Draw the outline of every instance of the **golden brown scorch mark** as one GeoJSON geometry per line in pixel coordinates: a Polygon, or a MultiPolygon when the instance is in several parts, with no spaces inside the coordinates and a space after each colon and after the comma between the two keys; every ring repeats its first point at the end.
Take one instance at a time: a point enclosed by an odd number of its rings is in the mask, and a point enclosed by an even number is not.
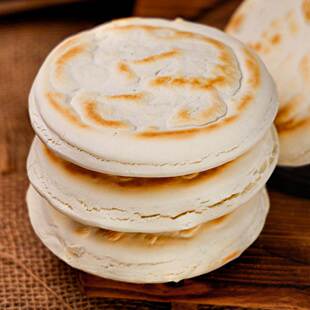
{"type": "MultiPolygon", "coordinates": [[[[161,244],[172,241],[174,242],[179,241],[183,243],[189,241],[202,231],[205,232],[219,225],[230,217],[229,213],[218,218],[190,228],[177,231],[173,231],[164,233],[148,233],[126,232],[122,232],[104,229],[99,228],[95,229],[95,235],[97,238],[101,238],[106,241],[116,242],[117,241],[123,241],[128,242],[128,239],[133,239],[137,242],[141,242],[142,245],[155,245],[159,243],[161,244]]],[[[234,252],[228,256],[223,260],[229,261],[240,255],[240,252],[234,252]]],[[[82,228],[78,227],[76,232],[78,235],[81,229],[82,228]]],[[[87,225],[86,228],[87,231],[87,225]]]]}
{"type": "Polygon", "coordinates": [[[226,29],[227,32],[237,32],[239,31],[244,20],[244,15],[239,13],[236,13],[231,19],[226,29]]]}
{"type": "Polygon", "coordinates": [[[138,133],[137,136],[139,138],[169,138],[174,139],[183,138],[187,138],[191,137],[196,134],[201,133],[207,133],[230,124],[236,121],[238,117],[237,115],[233,115],[214,123],[212,123],[204,127],[200,128],[194,128],[178,130],[164,131],[146,131],[138,133]]]}
{"type": "Polygon", "coordinates": [[[64,160],[58,156],[41,143],[42,149],[48,160],[53,162],[53,164],[58,166],[62,170],[77,179],[84,179],[87,183],[91,183],[95,185],[103,185],[112,189],[124,191],[134,191],[134,193],[148,191],[165,190],[179,187],[184,188],[184,186],[193,186],[218,176],[231,166],[235,165],[241,158],[241,157],[215,168],[204,171],[199,173],[186,176],[153,178],[144,178],[122,177],[91,171],[64,160]]]}
{"type": "Polygon", "coordinates": [[[187,108],[182,108],[173,116],[172,121],[175,126],[182,125],[190,123],[195,123],[199,122],[200,124],[203,123],[213,122],[224,116],[226,111],[226,105],[221,99],[217,92],[210,93],[213,95],[211,100],[212,102],[210,105],[203,108],[198,111],[193,111],[187,108]]]}
{"type": "Polygon", "coordinates": [[[229,262],[238,257],[241,253],[239,251],[235,251],[233,252],[224,258],[221,263],[224,264],[228,263],[229,262]]]}
{"type": "Polygon", "coordinates": [[[295,12],[294,11],[290,11],[287,15],[287,18],[286,19],[288,22],[289,29],[292,35],[296,34],[298,31],[298,26],[295,12]]]}
{"type": "Polygon", "coordinates": [[[125,75],[126,75],[127,78],[131,79],[136,77],[135,73],[133,71],[129,66],[129,65],[123,62],[121,62],[118,64],[118,68],[119,72],[125,75]]]}
{"type": "Polygon", "coordinates": [[[66,39],[61,43],[60,44],[57,48],[58,50],[63,51],[64,51],[69,48],[75,46],[73,45],[77,46],[79,42],[80,44],[81,42],[81,33],[78,33],[66,39]]]}
{"type": "Polygon", "coordinates": [[[249,42],[248,45],[249,46],[257,52],[263,54],[267,54],[272,50],[271,47],[272,45],[276,45],[280,43],[281,41],[281,36],[278,37],[276,34],[274,37],[268,38],[265,39],[260,42],[249,42]]]}
{"type": "Polygon", "coordinates": [[[181,121],[186,122],[190,120],[191,120],[191,118],[190,111],[188,109],[184,108],[180,110],[179,110],[176,117],[178,119],[181,121]]]}
{"type": "Polygon", "coordinates": [[[125,94],[120,94],[116,95],[106,96],[108,99],[115,100],[133,101],[135,101],[142,100],[144,97],[144,93],[140,92],[142,93],[125,94]]]}
{"type": "Polygon", "coordinates": [[[151,85],[157,87],[155,86],[174,87],[190,87],[194,89],[205,90],[209,90],[215,86],[215,85],[223,83],[224,81],[225,80],[223,76],[219,76],[214,78],[209,79],[200,77],[189,77],[191,78],[184,77],[162,76],[160,76],[151,81],[151,85]]]}
{"type": "MultiPolygon", "coordinates": [[[[154,138],[158,137],[179,138],[189,137],[199,132],[210,132],[223,126],[228,125],[235,121],[240,116],[240,112],[244,111],[247,107],[254,99],[254,95],[253,91],[257,90],[260,84],[260,70],[259,65],[256,59],[248,49],[244,49],[246,60],[246,66],[250,74],[248,81],[250,85],[251,93],[247,93],[238,101],[237,108],[239,113],[218,121],[217,123],[210,124],[203,128],[193,128],[180,130],[160,132],[161,131],[146,131],[138,134],[137,136],[143,138],[154,138]]],[[[214,79],[192,78],[175,78],[167,76],[159,77],[152,82],[156,85],[188,86],[199,89],[209,89],[213,87],[218,83],[223,82],[224,77],[218,77],[214,79]]],[[[189,112],[185,110],[181,110],[180,114],[178,115],[181,119],[186,120],[190,117],[189,112]]]]}
{"type": "Polygon", "coordinates": [[[310,0],[303,0],[302,6],[302,10],[304,17],[307,22],[310,22],[310,0]]]}
{"type": "Polygon", "coordinates": [[[216,217],[213,221],[212,219],[213,224],[219,225],[220,224],[226,221],[229,216],[229,214],[226,214],[221,216],[217,218],[216,217]]]}
{"type": "Polygon", "coordinates": [[[219,62],[213,69],[213,73],[216,75],[222,74],[225,78],[222,84],[231,85],[238,79],[238,74],[239,70],[233,55],[230,51],[229,48],[225,47],[220,50],[220,53],[218,57],[220,61],[219,62]]]}
{"type": "MultiPolygon", "coordinates": [[[[222,222],[225,221],[229,214],[221,217],[193,227],[188,229],[185,229],[177,231],[173,231],[165,233],[152,233],[130,232],[122,232],[116,231],[100,228],[95,228],[91,227],[81,224],[75,222],[76,226],[74,232],[78,235],[86,236],[89,232],[93,231],[94,237],[99,239],[111,242],[127,242],[130,240],[134,240],[136,245],[139,243],[144,246],[149,245],[154,246],[159,243],[161,245],[170,241],[174,242],[179,241],[183,243],[189,241],[202,231],[206,232],[207,231],[218,225],[222,222]]],[[[234,252],[223,259],[223,263],[230,261],[240,255],[240,252],[234,252]]]]}
{"type": "Polygon", "coordinates": [[[256,51],[259,52],[262,50],[262,44],[259,42],[255,42],[247,44],[256,51]]]}
{"type": "Polygon", "coordinates": [[[301,60],[299,64],[299,69],[305,82],[306,83],[310,83],[310,52],[309,52],[304,55],[304,56],[301,60]]]}
{"type": "Polygon", "coordinates": [[[276,119],[275,124],[280,134],[288,133],[299,128],[310,125],[310,117],[306,116],[302,118],[298,118],[295,116],[295,112],[300,104],[301,100],[303,100],[303,96],[295,96],[289,101],[280,109],[276,119]]]}
{"type": "Polygon", "coordinates": [[[127,125],[121,121],[117,120],[111,120],[103,118],[98,112],[97,109],[97,105],[95,101],[88,101],[84,103],[84,110],[87,117],[93,121],[98,125],[105,126],[103,127],[122,128],[127,127],[127,125]]]}
{"type": "Polygon", "coordinates": [[[218,110],[222,107],[220,107],[217,102],[217,104],[212,105],[209,107],[201,111],[201,118],[206,119],[204,120],[209,120],[215,117],[217,113],[221,112],[218,110]]]}
{"type": "Polygon", "coordinates": [[[287,121],[282,123],[277,123],[276,121],[276,127],[279,132],[280,135],[288,133],[294,130],[296,130],[305,127],[310,127],[310,117],[305,117],[307,118],[295,119],[291,119],[287,121]]]}
{"type": "Polygon", "coordinates": [[[244,52],[246,61],[246,66],[250,74],[248,81],[248,83],[252,86],[253,90],[255,90],[259,87],[260,83],[260,68],[257,60],[254,55],[250,52],[248,48],[244,48],[244,52]]]}
{"type": "Polygon", "coordinates": [[[75,229],[75,233],[78,235],[82,236],[86,236],[95,228],[93,227],[87,226],[79,223],[76,227],[75,229]]]}
{"type": "Polygon", "coordinates": [[[68,121],[81,127],[86,128],[87,126],[81,122],[77,115],[75,115],[73,111],[69,108],[59,103],[59,100],[61,100],[65,97],[62,94],[53,92],[47,92],[46,95],[48,101],[51,106],[60,114],[65,117],[68,121]]]}
{"type": "Polygon", "coordinates": [[[280,125],[290,120],[300,105],[302,98],[301,94],[293,97],[281,107],[278,113],[276,120],[276,124],[279,125],[280,125]]]}
{"type": "Polygon", "coordinates": [[[253,97],[253,95],[249,94],[247,94],[243,96],[239,101],[237,107],[238,111],[240,111],[240,112],[246,109],[246,108],[251,101],[252,103],[253,97]]]}
{"type": "MultiPolygon", "coordinates": [[[[246,66],[249,72],[248,82],[250,90],[241,98],[237,104],[238,113],[222,119],[215,123],[213,123],[201,128],[193,128],[180,130],[162,131],[145,131],[137,134],[137,138],[185,138],[201,132],[206,133],[233,123],[239,118],[241,114],[240,112],[245,110],[253,100],[255,93],[259,87],[261,79],[260,67],[254,55],[245,47],[244,52],[246,59],[246,66]]],[[[152,85],[157,86],[170,86],[181,87],[188,86],[195,89],[200,89],[204,90],[212,88],[216,85],[222,83],[226,79],[222,76],[219,76],[213,79],[207,79],[198,77],[194,78],[175,77],[167,76],[163,76],[157,78],[152,81],[152,85]]]]}
{"type": "MultiPolygon", "coordinates": [[[[302,118],[295,115],[304,100],[306,100],[305,95],[301,93],[301,94],[292,97],[289,101],[284,103],[280,109],[275,122],[277,128],[280,134],[284,134],[289,133],[292,131],[297,130],[304,127],[308,127],[310,124],[310,119],[309,114],[305,113],[302,118]]],[[[310,81],[310,57],[307,53],[301,60],[299,64],[299,70],[304,82],[306,83],[310,81]]]]}
{"type": "Polygon", "coordinates": [[[271,37],[271,41],[272,45],[276,45],[280,43],[281,41],[281,36],[280,34],[276,34],[271,37]]]}
{"type": "Polygon", "coordinates": [[[60,77],[63,71],[64,66],[72,59],[74,58],[80,54],[85,50],[85,46],[82,45],[78,45],[71,48],[70,48],[59,57],[56,61],[56,76],[59,77],[60,77]]]}
{"type": "Polygon", "coordinates": [[[170,51],[169,51],[154,55],[149,56],[142,59],[136,60],[133,62],[136,64],[143,64],[152,63],[160,60],[169,59],[179,55],[181,53],[179,50],[175,49],[170,51]]]}

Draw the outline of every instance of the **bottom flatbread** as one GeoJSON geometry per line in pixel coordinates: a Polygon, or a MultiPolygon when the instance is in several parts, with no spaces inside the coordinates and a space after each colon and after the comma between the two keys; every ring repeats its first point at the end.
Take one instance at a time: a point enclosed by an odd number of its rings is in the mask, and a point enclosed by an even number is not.
{"type": "Polygon", "coordinates": [[[263,228],[269,207],[269,202],[266,190],[262,190],[247,202],[231,213],[200,225],[189,230],[161,234],[127,233],[115,232],[94,227],[86,226],[75,221],[55,209],[30,186],[27,195],[27,202],[32,225],[37,235],[50,250],[61,259],[73,267],[95,275],[114,280],[136,283],[159,283],[173,281],[178,281],[206,273],[218,268],[237,257],[254,242],[263,228]]]}

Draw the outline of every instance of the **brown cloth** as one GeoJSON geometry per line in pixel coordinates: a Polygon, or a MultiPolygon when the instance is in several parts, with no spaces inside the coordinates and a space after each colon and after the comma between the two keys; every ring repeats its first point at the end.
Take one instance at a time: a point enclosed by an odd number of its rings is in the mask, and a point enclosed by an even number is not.
{"type": "Polygon", "coordinates": [[[29,122],[27,108],[28,94],[33,80],[40,65],[50,50],[63,39],[69,35],[93,26],[98,20],[92,21],[70,16],[59,18],[44,17],[42,11],[35,15],[21,15],[0,19],[0,309],[41,309],[137,309],[170,309],[170,303],[162,303],[140,302],[112,299],[91,299],[84,297],[78,286],[77,272],[58,259],[46,249],[35,235],[29,223],[25,201],[25,194],[28,184],[25,167],[26,159],[30,144],[34,135],[29,122]]]}

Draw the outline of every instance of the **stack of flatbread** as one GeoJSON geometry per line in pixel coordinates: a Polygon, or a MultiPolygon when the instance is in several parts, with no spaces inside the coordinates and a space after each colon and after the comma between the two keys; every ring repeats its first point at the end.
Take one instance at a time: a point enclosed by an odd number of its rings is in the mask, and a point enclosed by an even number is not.
{"type": "Polygon", "coordinates": [[[263,227],[269,207],[268,195],[264,187],[278,160],[278,143],[276,133],[272,126],[279,105],[273,81],[262,62],[251,49],[221,31],[205,26],[180,20],[171,21],[159,19],[128,18],[111,22],[69,38],[56,47],[45,60],[34,82],[29,99],[30,118],[36,134],[28,159],[27,168],[31,184],[27,196],[30,219],[36,234],[53,253],[73,267],[110,279],[139,283],[177,281],[212,271],[237,257],[257,238],[263,227]]]}

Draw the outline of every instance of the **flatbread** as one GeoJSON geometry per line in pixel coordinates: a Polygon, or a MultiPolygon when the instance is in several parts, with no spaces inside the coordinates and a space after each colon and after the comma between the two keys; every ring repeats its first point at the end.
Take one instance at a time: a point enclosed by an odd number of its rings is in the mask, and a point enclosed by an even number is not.
{"type": "Polygon", "coordinates": [[[261,141],[250,150],[236,159],[216,168],[199,173],[177,177],[163,178],[137,178],[113,176],[87,170],[66,161],[53,153],[36,138],[31,149],[28,160],[27,167],[29,178],[34,187],[55,207],[62,212],[84,224],[118,231],[153,232],[173,231],[182,229],[191,228],[199,224],[229,213],[252,197],[264,185],[277,164],[279,149],[276,131],[272,128],[265,135],[261,141]]]}
{"type": "Polygon", "coordinates": [[[27,202],[32,225],[37,235],[52,252],[71,266],[96,275],[115,280],[138,283],[152,283],[174,281],[178,281],[212,271],[237,257],[256,239],[263,227],[269,207],[268,197],[265,189],[258,193],[248,202],[230,214],[207,223],[203,224],[195,230],[185,233],[158,235],[127,233],[118,233],[90,227],[79,224],[50,206],[34,189],[30,187],[27,197],[27,202]]]}
{"type": "Polygon", "coordinates": [[[310,49],[310,0],[273,0],[269,1],[247,0],[241,5],[232,18],[227,28],[227,32],[241,40],[256,51],[262,58],[276,82],[279,91],[280,107],[275,123],[279,133],[281,150],[279,164],[283,166],[301,166],[310,164],[310,49]]]}
{"type": "Polygon", "coordinates": [[[66,159],[90,170],[122,176],[145,177],[159,177],[185,175],[210,169],[232,160],[254,146],[264,135],[271,126],[277,110],[278,102],[274,84],[265,67],[250,49],[221,31],[205,26],[180,20],[173,21],[158,19],[129,18],[108,23],[65,40],[52,51],[42,66],[34,82],[29,99],[29,111],[32,124],[36,132],[48,147],[66,159]]]}

